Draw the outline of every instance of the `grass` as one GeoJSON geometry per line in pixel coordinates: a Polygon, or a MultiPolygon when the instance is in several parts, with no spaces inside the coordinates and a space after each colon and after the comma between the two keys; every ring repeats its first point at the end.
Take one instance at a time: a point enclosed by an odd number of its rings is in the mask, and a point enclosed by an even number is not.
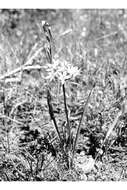
{"type": "Polygon", "coordinates": [[[42,10],[39,14],[39,10],[33,11],[24,10],[2,11],[1,15],[7,14],[7,18],[3,22],[3,27],[1,30],[1,37],[0,56],[1,60],[0,81],[1,85],[0,94],[0,175],[2,181],[44,181],[71,180],[69,181],[83,180],[87,181],[94,180],[126,180],[126,176],[124,171],[126,167],[126,141],[127,137],[126,128],[126,89],[127,85],[126,78],[126,12],[119,10],[49,10],[42,10]],[[17,25],[12,29],[10,25],[12,21],[17,25]],[[3,33],[3,29],[7,31],[7,36],[3,33]],[[24,18],[28,19],[24,24],[24,18]],[[29,21],[32,17],[34,22],[29,21]],[[18,23],[15,18],[19,19],[18,23]],[[11,32],[11,37],[8,36],[11,32]]]}

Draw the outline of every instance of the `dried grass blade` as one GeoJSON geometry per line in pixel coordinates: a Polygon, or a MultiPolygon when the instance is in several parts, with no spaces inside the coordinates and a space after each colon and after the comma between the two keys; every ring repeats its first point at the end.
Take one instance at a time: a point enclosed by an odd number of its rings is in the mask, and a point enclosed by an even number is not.
{"type": "Polygon", "coordinates": [[[109,130],[108,130],[105,138],[104,141],[105,142],[109,137],[116,125],[119,120],[119,118],[122,114],[122,111],[119,111],[116,117],[111,125],[110,124],[109,130]]]}

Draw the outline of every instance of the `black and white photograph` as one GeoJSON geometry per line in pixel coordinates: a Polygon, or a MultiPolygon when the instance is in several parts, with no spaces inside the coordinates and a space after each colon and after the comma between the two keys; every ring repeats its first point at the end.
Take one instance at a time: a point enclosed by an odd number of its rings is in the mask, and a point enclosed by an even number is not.
{"type": "Polygon", "coordinates": [[[17,181],[22,182],[59,182],[96,182],[127,181],[127,8],[110,9],[70,8],[66,9],[62,8],[32,8],[27,9],[19,8],[1,8],[0,11],[0,181],[5,182],[13,182],[17,181]]]}

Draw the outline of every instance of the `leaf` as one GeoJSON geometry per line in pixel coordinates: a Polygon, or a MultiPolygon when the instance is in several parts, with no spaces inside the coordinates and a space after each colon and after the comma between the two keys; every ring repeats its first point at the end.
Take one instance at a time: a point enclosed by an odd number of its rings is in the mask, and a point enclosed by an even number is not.
{"type": "Polygon", "coordinates": [[[109,127],[109,131],[108,129],[105,139],[104,138],[104,143],[109,137],[113,131],[113,129],[114,129],[116,125],[119,120],[119,118],[122,114],[122,111],[119,111],[116,117],[113,122],[109,127]]]}

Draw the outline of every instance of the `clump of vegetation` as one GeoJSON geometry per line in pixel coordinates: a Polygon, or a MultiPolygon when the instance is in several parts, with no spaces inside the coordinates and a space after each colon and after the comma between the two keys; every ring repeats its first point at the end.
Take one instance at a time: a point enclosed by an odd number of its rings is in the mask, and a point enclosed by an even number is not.
{"type": "Polygon", "coordinates": [[[127,144],[126,117],[127,108],[126,93],[127,84],[126,75],[126,14],[126,10],[22,10],[1,10],[0,15],[1,19],[0,54],[0,81],[1,85],[0,92],[0,179],[4,181],[55,181],[59,180],[66,181],[73,181],[82,180],[86,181],[109,180],[126,180],[126,148],[127,144]],[[12,37],[9,38],[10,33],[12,37]]]}

